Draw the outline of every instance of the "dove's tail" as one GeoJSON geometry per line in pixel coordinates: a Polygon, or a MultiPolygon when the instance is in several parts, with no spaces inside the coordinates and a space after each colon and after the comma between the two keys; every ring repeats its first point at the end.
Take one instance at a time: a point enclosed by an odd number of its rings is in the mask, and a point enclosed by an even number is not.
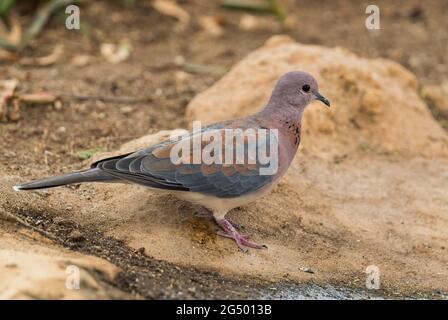
{"type": "Polygon", "coordinates": [[[21,191],[39,189],[49,188],[72,184],[76,183],[87,182],[111,182],[117,179],[112,177],[104,172],[97,168],[93,168],[87,170],[56,176],[34,181],[15,186],[13,187],[15,191],[21,191]]]}

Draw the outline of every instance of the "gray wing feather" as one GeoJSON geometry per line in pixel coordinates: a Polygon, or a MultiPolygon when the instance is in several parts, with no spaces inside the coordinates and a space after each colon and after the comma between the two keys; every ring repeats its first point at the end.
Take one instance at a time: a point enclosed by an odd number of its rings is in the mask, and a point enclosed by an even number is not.
{"type": "Polygon", "coordinates": [[[115,177],[149,187],[170,190],[198,192],[209,195],[223,198],[236,197],[256,191],[273,180],[273,175],[259,175],[259,167],[243,172],[236,171],[224,174],[222,165],[217,165],[217,172],[209,173],[204,172],[201,164],[182,164],[176,165],[172,164],[169,158],[159,158],[153,155],[153,151],[160,147],[169,146],[169,142],[164,142],[154,146],[123,157],[117,157],[97,162],[95,165],[100,169],[115,177]]]}

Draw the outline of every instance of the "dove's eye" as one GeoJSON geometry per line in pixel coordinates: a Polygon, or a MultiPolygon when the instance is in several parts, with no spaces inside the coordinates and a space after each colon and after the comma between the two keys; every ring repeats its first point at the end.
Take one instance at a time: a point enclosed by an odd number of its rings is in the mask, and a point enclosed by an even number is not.
{"type": "Polygon", "coordinates": [[[302,89],[304,92],[308,92],[310,90],[310,86],[308,84],[304,84],[306,85],[303,85],[302,89]]]}

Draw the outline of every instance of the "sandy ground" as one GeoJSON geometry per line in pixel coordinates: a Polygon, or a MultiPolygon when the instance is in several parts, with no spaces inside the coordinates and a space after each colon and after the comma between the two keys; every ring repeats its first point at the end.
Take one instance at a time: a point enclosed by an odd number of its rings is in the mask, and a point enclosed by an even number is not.
{"type": "MultiPolygon", "coordinates": [[[[143,5],[121,11],[110,18],[118,21],[112,35],[107,32],[107,21],[98,20],[95,30],[82,36],[69,34],[63,40],[66,50],[63,61],[50,68],[25,68],[18,66],[3,66],[4,78],[19,78],[22,91],[44,89],[56,92],[127,95],[147,98],[151,102],[126,105],[96,101],[80,102],[67,100],[60,111],[51,106],[26,108],[19,123],[1,123],[0,205],[11,220],[6,227],[1,224],[2,240],[18,243],[16,251],[30,252],[28,240],[14,235],[26,225],[42,236],[33,239],[34,245],[56,247],[45,252],[50,261],[65,248],[104,259],[96,262],[102,269],[106,259],[120,269],[117,276],[96,276],[92,279],[99,297],[105,292],[109,297],[184,298],[305,297],[305,293],[313,297],[367,297],[373,293],[364,293],[367,265],[380,267],[382,288],[377,295],[443,297],[448,289],[447,208],[446,134],[419,96],[419,87],[445,81],[446,62],[443,49],[423,36],[433,32],[443,16],[443,4],[434,1],[423,7],[409,2],[400,11],[384,4],[386,27],[381,35],[372,36],[360,31],[352,37],[343,36],[342,25],[323,34],[301,21],[302,28],[285,29],[268,17],[261,20],[268,25],[250,32],[230,32],[238,29],[239,13],[226,14],[225,35],[212,39],[195,24],[180,32],[171,20],[143,5]],[[155,194],[137,187],[110,185],[85,185],[56,189],[47,192],[13,193],[10,187],[16,182],[83,167],[89,164],[76,158],[76,152],[91,148],[116,149],[124,142],[150,132],[187,126],[191,119],[213,121],[250,112],[261,106],[279,73],[289,68],[302,68],[311,63],[307,50],[319,50],[318,69],[313,70],[338,111],[313,110],[305,117],[303,145],[289,173],[269,197],[229,213],[256,240],[268,244],[268,251],[250,251],[247,255],[237,251],[233,243],[214,234],[215,225],[194,216],[195,208],[168,195],[155,194]],[[291,57],[275,53],[275,45],[268,45],[265,53],[253,53],[210,89],[196,97],[221,76],[184,74],[173,62],[179,54],[196,63],[231,66],[264,42],[269,35],[282,31],[303,42],[344,46],[364,56],[392,58],[411,69],[418,77],[391,62],[359,59],[344,49],[291,48],[291,57]],[[99,41],[117,41],[124,37],[131,39],[135,48],[130,60],[116,66],[104,62],[97,52],[99,41]],[[272,53],[279,58],[266,63],[247,79],[244,75],[249,66],[272,53]],[[72,57],[85,52],[91,55],[92,63],[80,69],[69,62],[72,57]],[[156,27],[146,35],[134,27],[149,18],[156,27]],[[195,33],[196,45],[180,40],[186,32],[195,33]],[[419,30],[413,42],[407,42],[403,32],[419,30]],[[390,18],[399,14],[400,25],[389,24],[390,18]],[[370,70],[376,70],[380,80],[368,76],[370,70]],[[216,43],[211,50],[203,50],[209,41],[216,43]],[[234,34],[243,45],[233,47],[234,34]],[[391,48],[390,39],[395,35],[397,40],[391,48]],[[317,290],[303,284],[317,284],[317,290]],[[314,273],[303,272],[310,267],[314,273]],[[340,91],[348,93],[338,98],[340,91]]],[[[67,32],[56,28],[47,32],[35,46],[36,54],[46,49],[67,32]]],[[[121,147],[121,152],[154,141],[160,137],[149,135],[121,147]]],[[[115,4],[89,4],[88,18],[106,8],[117,9],[115,4]]],[[[217,8],[186,4],[192,14],[215,13],[217,8]]],[[[350,10],[340,10],[337,16],[355,25],[360,18],[350,10]]],[[[306,20],[317,8],[313,3],[307,15],[291,5],[298,18],[306,20]]],[[[433,34],[442,41],[447,34],[440,31],[433,34]]],[[[3,247],[3,257],[11,257],[7,247],[3,247]]],[[[328,2],[328,12],[339,2],[328,2]]],[[[445,116],[441,111],[439,120],[442,125],[445,116]]]]}
{"type": "Polygon", "coordinates": [[[1,242],[0,249],[0,259],[1,263],[0,270],[2,275],[0,283],[0,299],[96,299],[123,298],[127,295],[108,283],[114,281],[120,269],[108,262],[99,258],[70,251],[56,245],[53,241],[37,232],[23,226],[18,226],[12,218],[0,210],[0,220],[1,224],[0,235],[1,242]],[[74,266],[80,281],[79,285],[83,290],[74,290],[74,284],[67,277],[74,266]]]}

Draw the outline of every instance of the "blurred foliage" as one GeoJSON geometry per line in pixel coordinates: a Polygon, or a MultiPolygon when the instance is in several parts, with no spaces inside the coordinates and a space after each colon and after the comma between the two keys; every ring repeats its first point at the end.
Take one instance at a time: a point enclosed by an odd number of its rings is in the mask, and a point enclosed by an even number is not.
{"type": "Polygon", "coordinates": [[[1,18],[5,18],[9,13],[11,9],[14,5],[16,1],[17,0],[1,0],[0,3],[0,16],[1,18]]]}
{"type": "Polygon", "coordinates": [[[283,7],[278,0],[221,0],[221,7],[231,10],[236,10],[249,11],[253,13],[266,14],[271,14],[276,16],[278,20],[283,21],[287,18],[283,7]]]}
{"type": "MultiPolygon", "coordinates": [[[[34,18],[23,34],[20,31],[21,37],[18,43],[12,43],[5,38],[0,38],[0,47],[9,51],[18,52],[24,49],[28,45],[30,41],[40,33],[47,22],[54,13],[71,4],[76,4],[82,1],[80,0],[5,0],[0,0],[0,25],[4,30],[10,24],[12,16],[12,12],[18,7],[23,5],[29,8],[36,8],[30,12],[34,13],[34,18]]],[[[6,29],[3,33],[8,33],[6,29]]]]}

